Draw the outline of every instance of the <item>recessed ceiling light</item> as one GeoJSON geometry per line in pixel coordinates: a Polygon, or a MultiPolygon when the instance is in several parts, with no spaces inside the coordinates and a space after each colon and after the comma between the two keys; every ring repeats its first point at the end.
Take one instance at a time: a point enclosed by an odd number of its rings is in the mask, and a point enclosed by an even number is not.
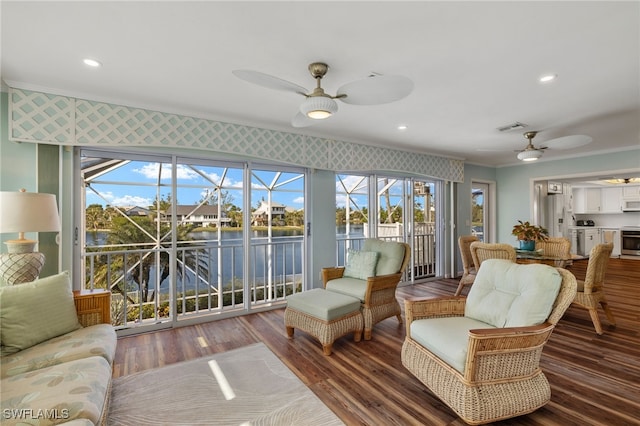
{"type": "Polygon", "coordinates": [[[83,63],[88,66],[93,67],[99,67],[102,65],[99,61],[92,59],[88,58],[84,58],[86,59],[83,59],[83,63]]]}
{"type": "Polygon", "coordinates": [[[544,83],[552,81],[556,79],[558,75],[554,74],[548,74],[540,77],[539,80],[542,83],[544,83]]]}
{"type": "Polygon", "coordinates": [[[397,126],[397,129],[403,131],[403,130],[407,130],[408,128],[408,126],[403,124],[397,126]]]}

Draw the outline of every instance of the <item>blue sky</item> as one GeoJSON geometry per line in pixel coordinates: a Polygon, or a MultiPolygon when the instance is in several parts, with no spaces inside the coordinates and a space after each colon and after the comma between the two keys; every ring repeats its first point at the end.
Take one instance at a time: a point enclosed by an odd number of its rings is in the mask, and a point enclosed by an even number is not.
{"type": "MultiPolygon", "coordinates": [[[[95,204],[118,206],[137,206],[146,208],[154,202],[159,184],[161,197],[166,198],[171,192],[171,164],[151,161],[131,161],[120,165],[107,172],[95,177],[90,182],[92,187],[86,189],[86,205],[95,204]]],[[[223,191],[228,193],[232,203],[239,207],[243,205],[242,183],[243,169],[230,167],[177,164],[177,199],[179,204],[196,204],[215,186],[222,184],[223,191]]],[[[252,195],[251,206],[256,207],[261,199],[267,199],[267,192],[265,186],[275,187],[274,201],[296,209],[304,208],[303,199],[304,180],[296,173],[282,173],[279,177],[276,172],[264,170],[254,170],[252,177],[252,195]]],[[[368,197],[366,185],[368,180],[360,176],[349,176],[341,175],[347,190],[352,191],[352,198],[359,208],[367,207],[368,197]]],[[[343,186],[336,182],[336,205],[344,208],[346,198],[343,186]]],[[[400,201],[401,183],[391,186],[391,200],[394,205],[400,201]]]]}
{"type": "MultiPolygon", "coordinates": [[[[91,189],[86,190],[86,205],[95,204],[118,206],[134,206],[147,207],[152,204],[156,197],[159,181],[161,197],[166,198],[171,192],[171,165],[155,162],[131,161],[91,180],[91,189]]],[[[236,206],[243,207],[242,188],[243,169],[208,166],[178,164],[177,169],[177,199],[179,204],[196,204],[214,187],[222,184],[223,191],[227,192],[236,206]]],[[[264,186],[276,186],[274,200],[285,205],[298,209],[303,207],[303,179],[295,179],[300,175],[293,173],[284,173],[276,180],[276,172],[257,170],[252,178],[252,206],[256,206],[260,199],[268,197],[264,186]]]]}

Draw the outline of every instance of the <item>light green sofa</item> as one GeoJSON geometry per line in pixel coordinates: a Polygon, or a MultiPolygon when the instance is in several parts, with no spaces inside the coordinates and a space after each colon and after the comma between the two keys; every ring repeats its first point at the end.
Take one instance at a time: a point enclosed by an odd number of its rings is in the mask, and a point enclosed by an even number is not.
{"type": "Polygon", "coordinates": [[[54,276],[15,286],[0,288],[0,338],[2,345],[2,355],[0,359],[0,412],[2,425],[50,425],[67,423],[71,425],[96,425],[105,423],[111,384],[112,367],[116,346],[116,334],[111,324],[97,324],[84,327],[78,320],[68,273],[64,272],[54,276]]]}

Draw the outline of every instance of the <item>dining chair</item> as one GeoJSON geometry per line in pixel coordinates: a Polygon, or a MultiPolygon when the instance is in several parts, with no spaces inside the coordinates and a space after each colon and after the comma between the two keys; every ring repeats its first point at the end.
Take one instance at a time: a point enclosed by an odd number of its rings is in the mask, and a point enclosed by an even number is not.
{"type": "Polygon", "coordinates": [[[476,269],[471,254],[470,245],[474,242],[479,241],[477,237],[473,235],[466,235],[458,237],[458,244],[461,256],[463,268],[463,274],[454,296],[459,296],[465,286],[473,284],[476,274],[476,269]]]}
{"type": "Polygon", "coordinates": [[[517,259],[517,255],[514,247],[508,244],[500,243],[495,243],[473,242],[470,246],[471,253],[475,269],[478,271],[483,261],[489,259],[504,259],[509,260],[515,263],[517,259]]]}
{"type": "Polygon", "coordinates": [[[614,326],[616,325],[615,319],[608,305],[604,291],[604,280],[607,267],[611,253],[613,249],[613,243],[597,244],[591,251],[584,280],[577,280],[578,286],[577,293],[573,303],[578,306],[588,310],[597,334],[601,335],[603,332],[597,309],[599,304],[602,307],[610,324],[614,326]]]}
{"type": "Polygon", "coordinates": [[[571,247],[571,243],[569,239],[562,237],[550,237],[543,241],[536,241],[535,246],[535,250],[542,250],[542,255],[550,257],[555,257],[559,258],[554,266],[566,268],[572,264],[570,251],[571,247]]]}

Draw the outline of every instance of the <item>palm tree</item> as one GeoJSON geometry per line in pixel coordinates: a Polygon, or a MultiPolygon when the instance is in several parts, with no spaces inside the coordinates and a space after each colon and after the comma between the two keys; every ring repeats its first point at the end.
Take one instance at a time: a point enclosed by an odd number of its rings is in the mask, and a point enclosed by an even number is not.
{"type": "MultiPolygon", "coordinates": [[[[99,288],[109,288],[126,298],[130,306],[136,306],[141,303],[154,301],[160,285],[170,276],[171,267],[168,249],[171,244],[171,230],[168,223],[159,223],[149,216],[141,216],[133,217],[121,216],[113,219],[107,243],[110,247],[99,248],[103,254],[94,263],[94,285],[99,288]],[[138,301],[131,298],[129,294],[132,290],[137,291],[140,296],[138,301]],[[155,277],[158,284],[155,291],[149,290],[155,277]],[[117,251],[121,253],[109,255],[109,251],[117,251]],[[130,254],[122,255],[122,251],[130,251],[130,254]]],[[[197,271],[197,278],[209,283],[209,274],[208,265],[197,254],[195,250],[185,250],[183,256],[176,260],[176,274],[183,279],[189,279],[189,276],[182,276],[183,266],[189,271],[197,271]]],[[[177,230],[177,241],[188,241],[192,239],[189,235],[193,227],[189,225],[178,225],[177,230]]]]}

